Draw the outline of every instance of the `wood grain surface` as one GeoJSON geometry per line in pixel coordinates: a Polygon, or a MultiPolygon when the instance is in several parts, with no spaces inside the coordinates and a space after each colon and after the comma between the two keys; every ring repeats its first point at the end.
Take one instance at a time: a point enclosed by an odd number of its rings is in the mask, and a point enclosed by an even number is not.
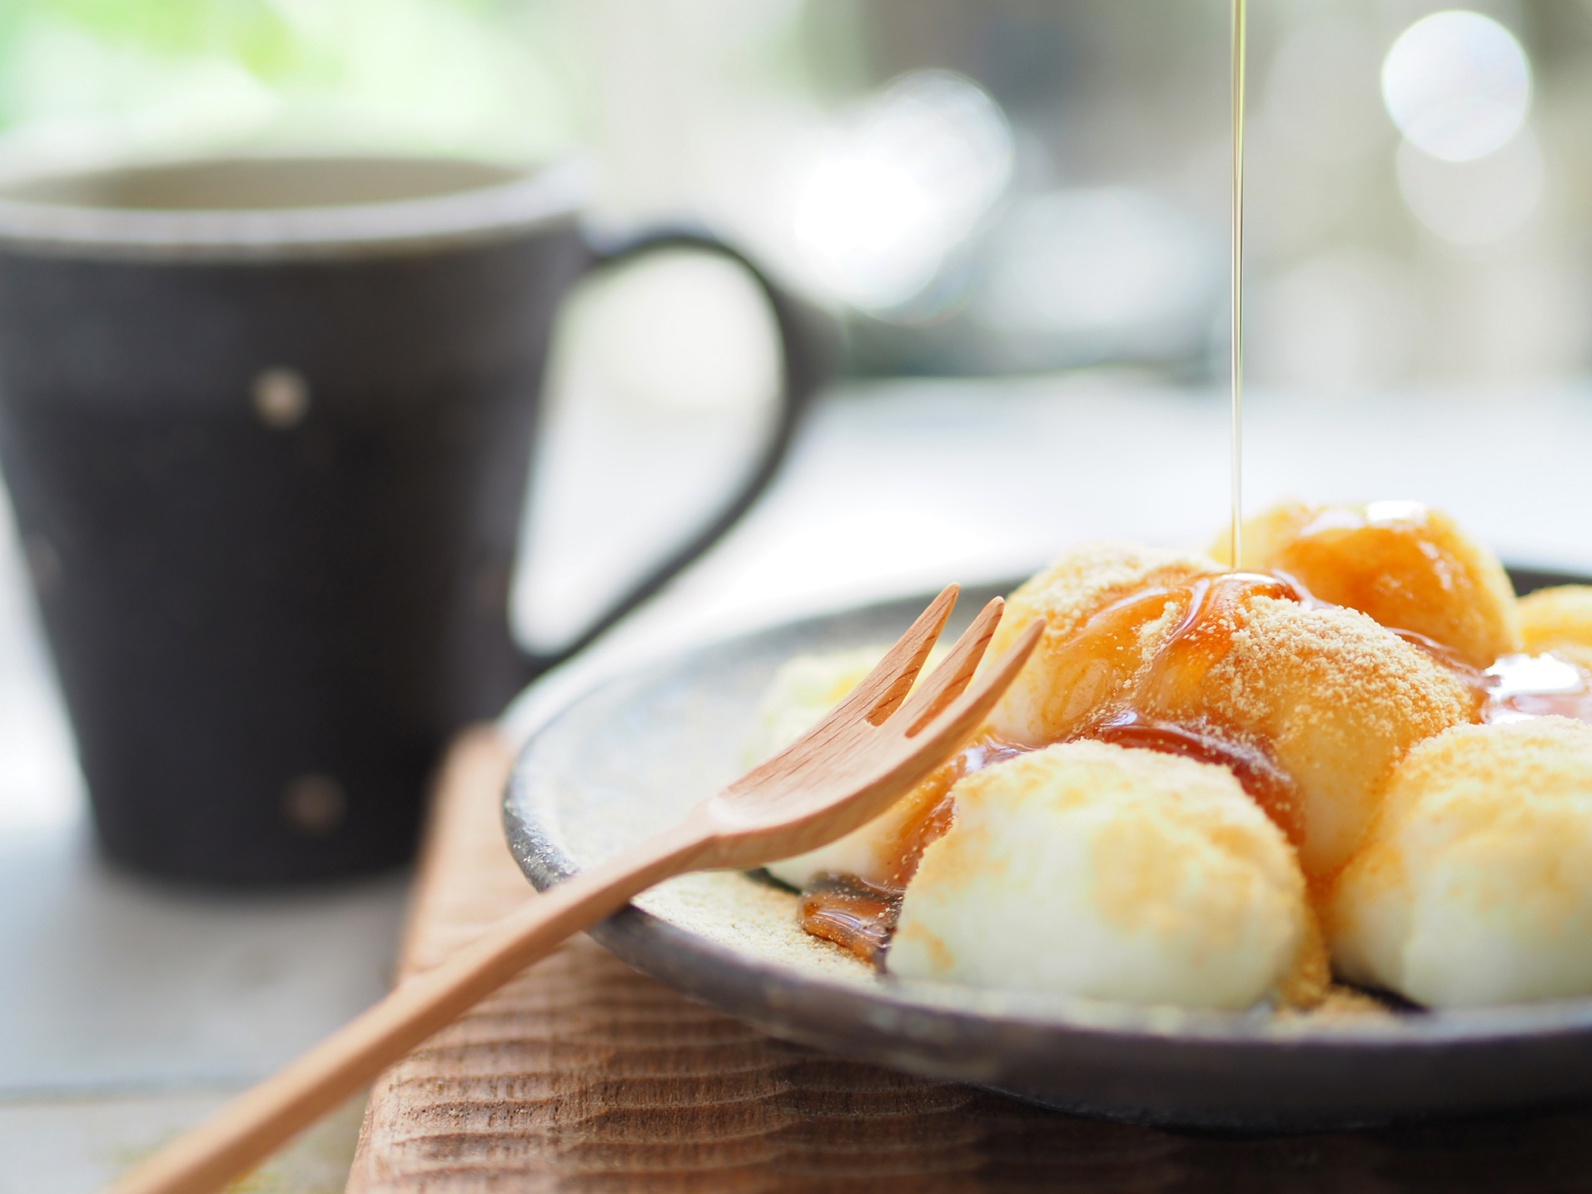
{"type": "MultiPolygon", "coordinates": [[[[351,1194],[478,1194],[513,1191],[1091,1191],[1592,1191],[1592,1110],[1579,1108],[1531,1116],[1332,1135],[1251,1138],[1178,1133],[1064,1116],[975,1090],[836,1059],[770,1038],[635,973],[584,937],[565,946],[386,1073],[373,1090],[348,1188],[351,1194]]],[[[428,835],[401,963],[403,974],[429,967],[532,893],[503,845],[498,802],[509,757],[491,731],[476,731],[451,756],[428,835]]]]}

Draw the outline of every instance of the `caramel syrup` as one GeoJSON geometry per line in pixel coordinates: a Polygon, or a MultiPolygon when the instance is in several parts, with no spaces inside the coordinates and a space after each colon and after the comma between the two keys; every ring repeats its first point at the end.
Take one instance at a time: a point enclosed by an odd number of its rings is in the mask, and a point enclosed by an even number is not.
{"type": "Polygon", "coordinates": [[[1227,767],[1248,795],[1282,827],[1291,840],[1297,841],[1303,829],[1294,780],[1260,743],[1212,726],[1197,726],[1150,718],[1134,710],[1126,710],[1097,725],[1085,737],[1130,748],[1145,749],[1227,767]]]}
{"type": "Polygon", "coordinates": [[[1101,715],[1077,736],[1171,754],[1228,767],[1243,788],[1297,844],[1303,829],[1295,782],[1273,757],[1267,744],[1211,716],[1202,695],[1208,671],[1229,654],[1243,607],[1256,596],[1315,604],[1306,590],[1286,578],[1264,574],[1235,572],[1144,591],[1104,609],[1087,623],[1070,648],[1100,659],[1136,646],[1139,635],[1174,602],[1182,609],[1178,621],[1130,688],[1108,703],[1101,715]]]}
{"type": "Polygon", "coordinates": [[[1393,629],[1395,635],[1423,650],[1469,688],[1474,700],[1473,721],[1485,723],[1501,723],[1557,715],[1592,724],[1592,675],[1583,668],[1550,652],[1536,655],[1518,653],[1502,656],[1484,670],[1472,666],[1453,649],[1415,632],[1393,629]]]}
{"type": "Polygon", "coordinates": [[[1486,687],[1486,698],[1482,711],[1482,720],[1493,723],[1516,721],[1544,716],[1557,715],[1592,723],[1592,675],[1570,662],[1549,653],[1540,655],[1515,654],[1503,656],[1480,676],[1486,687]]]}
{"type": "Polygon", "coordinates": [[[1231,232],[1231,547],[1230,565],[1236,572],[1242,559],[1242,414],[1243,372],[1242,301],[1244,218],[1244,160],[1247,0],[1232,0],[1232,41],[1230,54],[1232,135],[1231,232]]]}
{"type": "Polygon", "coordinates": [[[866,883],[854,876],[829,875],[820,878],[802,892],[799,908],[800,923],[808,934],[830,941],[865,961],[881,967],[899,916],[904,888],[884,888],[866,883]]]}

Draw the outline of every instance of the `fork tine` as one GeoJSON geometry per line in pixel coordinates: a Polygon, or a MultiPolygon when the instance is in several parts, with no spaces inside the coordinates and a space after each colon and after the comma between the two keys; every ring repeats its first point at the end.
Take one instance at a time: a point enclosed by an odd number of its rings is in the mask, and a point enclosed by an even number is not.
{"type": "Polygon", "coordinates": [[[878,663],[844,700],[818,724],[823,728],[835,723],[864,720],[877,724],[895,711],[905,699],[954,608],[959,592],[959,586],[951,583],[938,595],[878,663]]]}
{"type": "Polygon", "coordinates": [[[906,725],[906,736],[914,736],[964,691],[971,680],[1000,622],[1004,608],[1004,599],[997,597],[989,601],[952,647],[948,655],[909,697],[896,715],[898,723],[906,725]]]}
{"type": "Polygon", "coordinates": [[[833,751],[837,743],[862,724],[883,721],[905,698],[953,610],[959,593],[959,586],[953,583],[940,592],[875,666],[838,705],[799,738],[734,782],[726,791],[756,786],[770,776],[803,767],[833,751]]]}
{"type": "MultiPolygon", "coordinates": [[[[915,737],[894,738],[895,763],[888,773],[888,791],[897,796],[925,778],[974,733],[1029,659],[1045,628],[1044,619],[1037,619],[1023,630],[1014,644],[966,691],[948,706],[915,737]]],[[[889,806],[887,800],[868,810],[859,822],[889,806]]]]}
{"type": "Polygon", "coordinates": [[[926,733],[922,737],[912,739],[915,749],[927,750],[932,746],[936,754],[942,748],[947,749],[976,729],[1025,665],[1045,630],[1045,622],[1041,617],[1024,628],[1017,640],[972,687],[941,712],[937,719],[925,726],[926,733]]]}

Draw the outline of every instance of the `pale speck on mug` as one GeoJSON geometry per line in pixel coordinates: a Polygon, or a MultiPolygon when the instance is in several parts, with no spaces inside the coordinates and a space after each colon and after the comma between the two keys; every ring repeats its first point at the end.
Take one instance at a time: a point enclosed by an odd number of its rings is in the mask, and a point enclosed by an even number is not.
{"type": "Polygon", "coordinates": [[[341,826],[346,816],[346,799],[342,786],[335,780],[323,774],[309,773],[292,780],[283,790],[283,812],[290,824],[303,835],[314,837],[328,836],[341,826]]]}
{"type": "Polygon", "coordinates": [[[277,367],[262,371],[255,378],[251,388],[252,403],[257,416],[266,427],[279,430],[291,429],[301,423],[307,414],[310,403],[310,393],[308,383],[300,373],[290,368],[277,367]]]}

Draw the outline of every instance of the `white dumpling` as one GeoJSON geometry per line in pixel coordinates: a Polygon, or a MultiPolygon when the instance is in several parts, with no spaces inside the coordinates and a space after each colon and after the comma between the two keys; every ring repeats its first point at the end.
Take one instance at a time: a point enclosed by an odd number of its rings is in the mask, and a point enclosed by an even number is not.
{"type": "Polygon", "coordinates": [[[1239,1009],[1282,991],[1305,1002],[1304,988],[1324,983],[1325,967],[1297,861],[1283,836],[1225,769],[1177,757],[1092,742],[1073,742],[1018,756],[966,777],[954,787],[955,817],[949,832],[928,847],[906,893],[886,965],[897,976],[1128,1002],[1239,1009]]]}
{"type": "Polygon", "coordinates": [[[1367,844],[1348,864],[1331,893],[1326,919],[1335,963],[1345,978],[1392,990],[1429,1007],[1496,1004],[1592,994],[1592,725],[1552,717],[1493,725],[1456,727],[1415,747],[1391,776],[1383,814],[1367,844]]]}

